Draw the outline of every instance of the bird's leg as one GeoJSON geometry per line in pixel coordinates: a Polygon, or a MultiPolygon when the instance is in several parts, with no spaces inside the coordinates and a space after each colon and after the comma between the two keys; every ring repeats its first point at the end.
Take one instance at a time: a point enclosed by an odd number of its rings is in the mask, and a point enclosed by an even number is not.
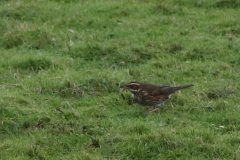
{"type": "Polygon", "coordinates": [[[172,108],[174,108],[173,104],[171,103],[172,108]]]}
{"type": "Polygon", "coordinates": [[[156,108],[154,109],[151,110],[150,108],[148,111],[149,113],[159,110],[159,108],[156,108]]]}

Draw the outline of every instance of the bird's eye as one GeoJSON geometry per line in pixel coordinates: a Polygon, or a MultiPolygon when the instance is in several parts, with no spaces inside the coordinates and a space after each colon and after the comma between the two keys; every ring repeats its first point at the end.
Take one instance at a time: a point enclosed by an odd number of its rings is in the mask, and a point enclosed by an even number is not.
{"type": "Polygon", "coordinates": [[[138,86],[136,85],[131,85],[130,88],[134,90],[138,90],[138,86]]]}

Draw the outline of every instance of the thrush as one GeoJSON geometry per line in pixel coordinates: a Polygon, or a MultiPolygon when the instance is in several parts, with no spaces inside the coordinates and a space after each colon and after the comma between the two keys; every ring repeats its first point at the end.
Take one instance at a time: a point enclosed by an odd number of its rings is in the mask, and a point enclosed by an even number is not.
{"type": "MultiPolygon", "coordinates": [[[[147,106],[151,106],[160,107],[162,103],[171,97],[171,95],[180,90],[183,89],[194,86],[193,84],[187,85],[182,86],[172,87],[165,85],[155,85],[147,83],[142,83],[134,81],[132,82],[130,82],[127,84],[119,87],[126,89],[131,92],[133,98],[135,102],[139,103],[140,105],[147,106]]],[[[158,109],[159,108],[157,108],[149,112],[152,112],[158,109]]]]}

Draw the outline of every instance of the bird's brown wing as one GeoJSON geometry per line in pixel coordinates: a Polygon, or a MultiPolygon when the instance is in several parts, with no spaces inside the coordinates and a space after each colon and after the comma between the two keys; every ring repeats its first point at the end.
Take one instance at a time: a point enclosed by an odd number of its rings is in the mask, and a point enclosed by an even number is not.
{"type": "Polygon", "coordinates": [[[174,93],[181,88],[177,87],[163,86],[159,86],[155,88],[150,94],[150,96],[164,96],[168,97],[170,95],[174,93]]]}

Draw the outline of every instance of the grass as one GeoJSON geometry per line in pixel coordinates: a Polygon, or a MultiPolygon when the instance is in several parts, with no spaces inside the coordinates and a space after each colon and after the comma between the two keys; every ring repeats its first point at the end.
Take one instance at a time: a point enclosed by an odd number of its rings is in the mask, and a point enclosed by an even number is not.
{"type": "Polygon", "coordinates": [[[75,0],[9,0],[2,0],[0,4],[0,57],[0,130],[0,159],[151,159],[239,159],[240,138],[239,134],[240,124],[239,115],[240,85],[239,81],[240,55],[239,37],[240,33],[239,11],[240,1],[236,0],[201,1],[173,0],[164,1],[150,0],[125,0],[121,1],[101,0],[91,0],[87,1],[75,0]],[[192,84],[196,86],[177,93],[163,105],[159,112],[153,113],[148,113],[146,108],[132,102],[130,93],[120,91],[119,86],[131,81],[136,81],[175,86],[192,84]]]}

